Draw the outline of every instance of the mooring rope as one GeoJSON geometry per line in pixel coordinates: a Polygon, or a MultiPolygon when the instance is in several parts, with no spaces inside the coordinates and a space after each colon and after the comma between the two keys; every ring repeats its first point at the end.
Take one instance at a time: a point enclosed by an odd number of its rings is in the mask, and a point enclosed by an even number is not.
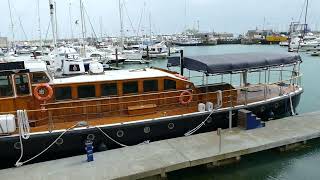
{"type": "MultiPolygon", "coordinates": [[[[67,129],[58,136],[49,146],[36,155],[29,159],[25,161],[21,162],[20,162],[24,154],[24,150],[23,146],[22,137],[23,137],[20,129],[22,128],[19,128],[20,134],[20,150],[21,148],[20,154],[20,158],[16,161],[15,166],[18,167],[19,167],[28,162],[33,160],[34,159],[38,157],[44,153],[54,145],[65,133],[76,127],[79,123],[76,123],[76,124],[67,129]]],[[[18,121],[19,119],[19,114],[18,116],[18,121]]],[[[26,116],[26,113],[25,114],[26,116]]]]}
{"type": "Polygon", "coordinates": [[[205,125],[205,122],[209,119],[216,109],[220,109],[218,108],[222,107],[222,91],[220,90],[218,91],[217,92],[217,104],[215,108],[213,108],[209,115],[206,117],[204,121],[203,121],[197,126],[193,129],[184,134],[184,136],[189,136],[193,134],[198,131],[201,127],[205,125]]]}

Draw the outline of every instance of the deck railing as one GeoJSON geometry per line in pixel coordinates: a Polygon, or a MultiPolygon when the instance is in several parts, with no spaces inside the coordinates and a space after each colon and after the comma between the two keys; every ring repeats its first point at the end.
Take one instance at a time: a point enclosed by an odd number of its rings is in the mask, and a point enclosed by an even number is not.
{"type": "MultiPolygon", "coordinates": [[[[187,105],[181,105],[178,100],[181,96],[180,93],[186,90],[176,90],[174,91],[170,91],[135,95],[116,97],[106,97],[91,99],[82,99],[74,101],[47,103],[41,104],[41,109],[27,110],[30,117],[42,117],[36,120],[41,125],[48,124],[48,130],[53,130],[56,123],[74,121],[73,119],[77,119],[76,121],[95,119],[102,117],[112,116],[116,117],[123,116],[129,116],[128,112],[128,106],[137,105],[156,104],[156,112],[167,112],[161,116],[169,115],[173,111],[179,111],[183,113],[188,112],[196,112],[198,103],[202,103],[211,102],[216,105],[218,92],[201,92],[199,93],[193,92],[192,96],[193,98],[191,102],[187,105]]],[[[286,93],[294,92],[301,84],[301,74],[286,80],[282,80],[276,83],[264,84],[259,84],[242,87],[238,87],[234,89],[222,90],[222,107],[234,107],[238,105],[246,105],[249,103],[256,101],[262,101],[274,97],[270,95],[270,91],[275,89],[273,87],[279,88],[279,96],[280,96],[286,93]],[[258,89],[260,93],[256,93],[258,96],[254,96],[250,89],[258,89]],[[283,88],[285,84],[287,88],[283,88]],[[248,96],[250,92],[250,97],[248,96]]],[[[16,112],[1,112],[0,114],[16,114],[16,112]]]]}

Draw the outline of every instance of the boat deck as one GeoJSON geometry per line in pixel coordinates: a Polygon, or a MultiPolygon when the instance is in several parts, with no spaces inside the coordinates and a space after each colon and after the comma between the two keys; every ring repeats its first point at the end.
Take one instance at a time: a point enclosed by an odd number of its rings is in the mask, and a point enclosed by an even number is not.
{"type": "MultiPolygon", "coordinates": [[[[111,124],[136,121],[147,119],[153,119],[161,117],[185,114],[197,112],[198,108],[198,101],[194,101],[186,106],[178,104],[174,104],[168,105],[161,107],[157,107],[157,110],[153,113],[131,116],[126,113],[121,113],[116,115],[100,114],[99,117],[90,120],[86,119],[80,119],[84,121],[87,121],[90,126],[95,126],[111,124]]],[[[263,87],[256,87],[258,86],[252,87],[248,86],[247,97],[247,103],[257,102],[258,101],[262,101],[266,98],[267,99],[278,97],[282,91],[282,94],[288,93],[294,91],[294,87],[292,86],[282,87],[280,92],[280,86],[274,85],[268,85],[265,97],[263,87]]],[[[74,125],[78,121],[67,121],[65,122],[56,122],[52,123],[52,130],[66,129],[74,125]]],[[[237,105],[241,105],[245,104],[245,91],[237,90],[237,97],[236,104],[233,104],[233,106],[237,105]]],[[[46,124],[38,126],[31,128],[31,132],[35,132],[48,131],[49,126],[46,124]]],[[[224,106],[229,106],[229,102],[224,102],[224,106]]],[[[216,102],[215,98],[212,102],[216,102]]]]}
{"type": "MultiPolygon", "coordinates": [[[[138,179],[162,175],[164,178],[168,172],[206,164],[219,164],[220,161],[232,158],[240,158],[240,156],[278,147],[281,147],[300,142],[320,137],[320,112],[315,112],[286,118],[278,120],[266,122],[266,127],[247,131],[235,128],[231,131],[227,130],[222,131],[221,142],[221,151],[219,151],[219,137],[216,132],[211,132],[166,140],[101,152],[94,154],[95,161],[88,163],[85,155],[50,161],[14,168],[0,170],[0,179],[20,180],[63,179],[75,179],[82,180],[93,179],[97,180],[116,179],[138,179]]],[[[303,179],[303,176],[297,178],[303,179]]]]}

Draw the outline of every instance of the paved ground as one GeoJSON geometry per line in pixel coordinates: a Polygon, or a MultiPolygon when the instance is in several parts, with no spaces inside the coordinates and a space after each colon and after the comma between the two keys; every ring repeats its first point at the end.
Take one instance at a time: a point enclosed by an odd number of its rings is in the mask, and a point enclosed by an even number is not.
{"type": "Polygon", "coordinates": [[[215,162],[219,160],[251,153],[319,137],[320,137],[320,112],[315,112],[287,118],[279,120],[267,122],[265,128],[246,131],[235,128],[231,131],[223,131],[221,152],[219,152],[219,138],[216,132],[212,132],[166,140],[155,142],[148,144],[134,146],[97,153],[94,154],[95,161],[87,164],[85,155],[34,164],[15,168],[0,170],[0,180],[8,180],[68,180],[72,179],[81,180],[130,179],[134,179],[158,175],[163,173],[211,162],[215,162]]]}

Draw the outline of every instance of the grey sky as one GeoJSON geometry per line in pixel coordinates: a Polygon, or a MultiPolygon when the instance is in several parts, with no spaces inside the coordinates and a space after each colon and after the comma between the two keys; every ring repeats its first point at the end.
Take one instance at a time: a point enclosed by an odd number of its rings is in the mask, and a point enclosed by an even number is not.
{"type": "MultiPolygon", "coordinates": [[[[186,18],[187,27],[197,27],[196,23],[199,19],[201,31],[212,31],[213,29],[218,32],[244,33],[249,29],[262,28],[264,16],[266,19],[266,27],[278,30],[285,30],[292,18],[298,19],[305,0],[187,0],[187,15],[185,19],[185,0],[125,0],[126,8],[124,8],[124,22],[126,33],[132,35],[133,32],[130,21],[131,20],[134,29],[137,30],[141,13],[144,8],[145,10],[141,23],[141,28],[146,33],[149,29],[149,13],[151,13],[152,29],[154,33],[174,33],[181,32],[184,28],[186,18]]],[[[96,33],[100,36],[99,18],[102,18],[104,34],[111,35],[119,35],[119,25],[118,0],[84,0],[85,6],[96,33]]],[[[37,39],[39,36],[36,5],[37,0],[10,0],[14,18],[15,33],[16,39],[26,39],[19,22],[19,17],[28,39],[37,39]]],[[[56,0],[57,4],[58,28],[59,37],[71,37],[68,6],[70,1],[72,8],[72,21],[79,19],[79,0],[56,0]]],[[[0,0],[0,30],[1,36],[7,36],[11,38],[10,22],[8,4],[7,0],[0,0]]],[[[313,29],[319,25],[320,28],[320,12],[316,10],[320,7],[320,0],[310,0],[310,5],[308,21],[313,29]]],[[[49,21],[48,0],[40,0],[41,28],[43,38],[45,37],[49,21]]],[[[80,36],[80,25],[73,24],[74,36],[80,36]]],[[[87,19],[88,36],[92,30],[87,19]]],[[[51,38],[51,29],[48,35],[51,38]]]]}

